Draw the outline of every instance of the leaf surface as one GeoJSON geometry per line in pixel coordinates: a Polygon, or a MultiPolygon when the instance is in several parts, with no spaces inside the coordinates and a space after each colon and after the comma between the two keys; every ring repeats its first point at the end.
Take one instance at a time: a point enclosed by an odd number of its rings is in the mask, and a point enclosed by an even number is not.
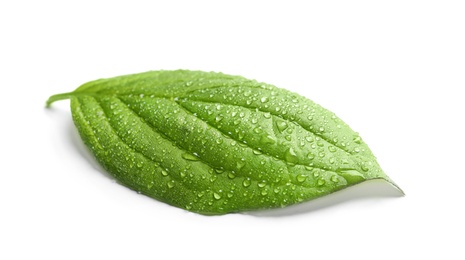
{"type": "Polygon", "coordinates": [[[361,137],[333,113],[325,109],[306,98],[280,88],[241,77],[209,72],[179,70],[175,71],[153,71],[88,82],[72,92],[52,96],[47,102],[48,106],[56,100],[70,98],[73,119],[82,139],[103,167],[122,184],[141,193],[172,205],[203,214],[218,214],[281,207],[317,198],[367,180],[383,179],[395,185],[380,168],[374,156],[361,137]]]}

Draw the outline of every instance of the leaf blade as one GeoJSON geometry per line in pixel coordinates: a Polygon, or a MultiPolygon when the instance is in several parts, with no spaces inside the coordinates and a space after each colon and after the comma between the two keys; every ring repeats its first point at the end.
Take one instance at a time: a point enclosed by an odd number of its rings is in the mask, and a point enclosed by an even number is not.
{"type": "Polygon", "coordinates": [[[83,140],[101,164],[122,184],[160,201],[195,212],[208,215],[259,209],[281,207],[313,199],[370,179],[382,178],[395,185],[380,168],[369,148],[357,134],[331,112],[303,97],[291,92],[241,77],[215,73],[183,71],[157,71],[94,81],[83,85],[73,92],[49,99],[49,103],[70,96],[73,118],[83,140]]]}

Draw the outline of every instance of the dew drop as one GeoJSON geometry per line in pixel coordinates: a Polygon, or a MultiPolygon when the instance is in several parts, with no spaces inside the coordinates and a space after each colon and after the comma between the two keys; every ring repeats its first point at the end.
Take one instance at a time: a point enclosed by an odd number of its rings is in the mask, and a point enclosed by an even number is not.
{"type": "Polygon", "coordinates": [[[323,179],[319,179],[317,183],[319,187],[320,186],[322,186],[327,182],[323,179]]]}
{"type": "Polygon", "coordinates": [[[242,140],[244,138],[245,134],[244,132],[239,132],[238,135],[239,140],[242,140]]]}
{"type": "Polygon", "coordinates": [[[339,179],[337,175],[333,175],[331,178],[331,181],[336,183],[339,182],[339,179]]]}
{"type": "Polygon", "coordinates": [[[268,193],[266,189],[265,189],[261,191],[261,195],[266,196],[268,193]]]}
{"type": "Polygon", "coordinates": [[[276,142],[276,140],[274,139],[275,138],[269,135],[265,135],[260,138],[260,143],[265,144],[275,144],[276,142]]]}
{"type": "Polygon", "coordinates": [[[188,153],[184,153],[183,155],[182,153],[182,158],[183,158],[190,161],[197,161],[201,160],[197,157],[193,155],[188,153]]]}
{"type": "Polygon", "coordinates": [[[243,184],[244,187],[249,187],[251,184],[251,180],[247,178],[247,179],[244,180],[242,184],[243,184]]]}
{"type": "Polygon", "coordinates": [[[236,167],[238,170],[242,169],[245,165],[246,164],[245,161],[241,161],[243,160],[239,161],[236,163],[236,167]]]}
{"type": "Polygon", "coordinates": [[[370,170],[369,169],[368,166],[364,163],[361,165],[361,169],[366,172],[370,170]]]}
{"type": "Polygon", "coordinates": [[[268,112],[267,112],[263,114],[264,117],[268,119],[271,118],[271,114],[268,112]]]}
{"type": "Polygon", "coordinates": [[[217,200],[221,199],[221,195],[218,193],[214,192],[213,195],[213,197],[217,200]]]}
{"type": "Polygon", "coordinates": [[[269,98],[265,96],[266,97],[263,97],[259,100],[263,103],[265,103],[269,101],[269,98]]]}
{"type": "Polygon", "coordinates": [[[164,177],[168,176],[168,172],[164,170],[161,171],[162,176],[166,176],[164,177]]]}
{"type": "Polygon", "coordinates": [[[303,182],[307,179],[307,176],[302,174],[298,175],[296,179],[297,179],[297,181],[302,183],[303,182]]]}
{"type": "Polygon", "coordinates": [[[258,187],[262,188],[266,186],[266,183],[264,182],[259,182],[258,185],[258,187]]]}
{"type": "Polygon", "coordinates": [[[297,155],[292,147],[290,148],[286,151],[286,152],[284,157],[286,161],[290,163],[294,163],[294,164],[298,162],[298,160],[297,155]]]}
{"type": "Polygon", "coordinates": [[[168,188],[170,188],[170,189],[174,187],[175,186],[174,181],[169,182],[167,184],[168,188]]]}
{"type": "Polygon", "coordinates": [[[333,153],[337,151],[336,147],[334,146],[330,146],[329,145],[328,150],[333,153]]]}
{"type": "Polygon", "coordinates": [[[284,121],[279,121],[281,122],[277,122],[276,125],[279,131],[282,132],[288,127],[288,124],[284,121]]]}
{"type": "Polygon", "coordinates": [[[355,143],[360,144],[361,144],[362,141],[360,136],[356,136],[353,140],[355,143]]]}

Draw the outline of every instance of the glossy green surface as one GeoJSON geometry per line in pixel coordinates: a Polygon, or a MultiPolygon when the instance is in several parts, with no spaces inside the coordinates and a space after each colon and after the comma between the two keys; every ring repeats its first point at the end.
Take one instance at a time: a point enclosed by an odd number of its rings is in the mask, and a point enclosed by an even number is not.
{"type": "Polygon", "coordinates": [[[370,150],[361,138],[333,113],[306,98],[283,89],[237,76],[232,76],[219,73],[180,70],[176,71],[155,71],[92,81],[81,86],[73,92],[52,96],[47,102],[48,106],[56,100],[70,98],[73,119],[84,142],[107,171],[120,183],[143,194],[187,210],[207,215],[281,207],[317,198],[355,184],[372,179],[384,179],[392,183],[379,166],[370,150]]]}

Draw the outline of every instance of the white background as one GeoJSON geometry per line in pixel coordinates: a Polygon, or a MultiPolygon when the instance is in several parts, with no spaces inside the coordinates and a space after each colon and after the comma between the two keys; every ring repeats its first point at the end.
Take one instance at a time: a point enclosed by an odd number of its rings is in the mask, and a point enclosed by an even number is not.
{"type": "Polygon", "coordinates": [[[465,1],[262,1],[125,1],[45,1],[1,1],[0,6],[0,138],[1,160],[0,177],[0,259],[343,259],[465,259],[464,245],[465,221],[464,125],[465,49],[465,1]],[[98,166],[81,143],[72,122],[68,101],[56,102],[51,109],[44,109],[45,100],[52,94],[71,91],[81,84],[94,79],[153,70],[180,69],[219,71],[264,81],[299,93],[333,111],[361,135],[372,149],[384,169],[406,192],[405,198],[386,183],[365,183],[327,197],[286,209],[211,217],[195,214],[149,199],[113,182],[98,166]]]}

